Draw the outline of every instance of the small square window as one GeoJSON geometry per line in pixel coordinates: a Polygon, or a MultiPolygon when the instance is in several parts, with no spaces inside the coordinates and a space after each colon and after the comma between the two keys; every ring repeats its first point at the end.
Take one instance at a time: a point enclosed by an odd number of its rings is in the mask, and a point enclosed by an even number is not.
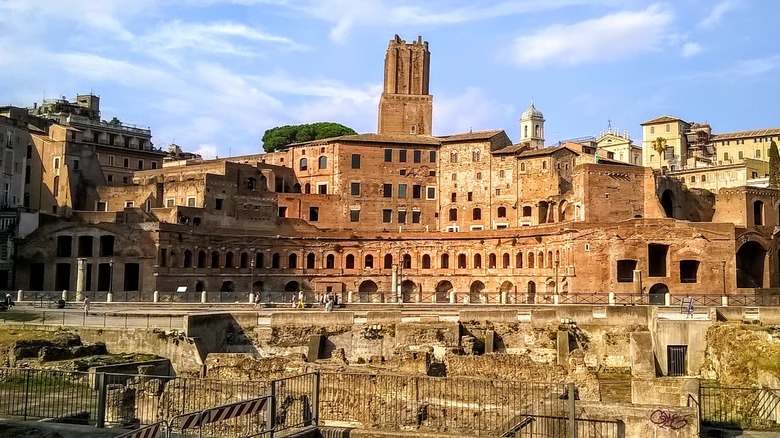
{"type": "Polygon", "coordinates": [[[222,199],[219,198],[215,199],[215,210],[222,210],[224,200],[222,199]]]}
{"type": "Polygon", "coordinates": [[[389,223],[391,222],[392,214],[392,210],[390,209],[384,209],[383,212],[383,223],[389,223]]]}
{"type": "Polygon", "coordinates": [[[404,210],[399,210],[398,213],[398,223],[401,224],[405,224],[406,222],[406,216],[407,212],[404,210]]]}
{"type": "Polygon", "coordinates": [[[358,182],[352,182],[351,185],[351,195],[354,196],[360,196],[361,192],[361,184],[358,182]]]}
{"type": "Polygon", "coordinates": [[[350,222],[359,222],[360,218],[360,210],[350,210],[350,222]]]}
{"type": "Polygon", "coordinates": [[[417,224],[419,224],[421,221],[421,212],[419,211],[413,211],[412,214],[412,223],[417,224]]]}

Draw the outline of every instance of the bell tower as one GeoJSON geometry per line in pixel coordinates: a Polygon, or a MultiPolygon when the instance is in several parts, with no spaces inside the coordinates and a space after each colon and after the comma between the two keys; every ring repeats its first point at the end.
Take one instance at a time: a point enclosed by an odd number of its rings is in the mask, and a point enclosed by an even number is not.
{"type": "Polygon", "coordinates": [[[384,79],[384,89],[379,102],[378,134],[397,134],[432,135],[432,97],[429,93],[429,77],[430,55],[427,41],[422,41],[421,37],[409,44],[397,35],[389,43],[385,58],[384,79]]]}
{"type": "Polygon", "coordinates": [[[544,147],[544,123],[545,121],[542,112],[535,108],[533,101],[532,99],[529,108],[522,113],[520,121],[520,143],[528,142],[532,148],[538,149],[544,147]]]}

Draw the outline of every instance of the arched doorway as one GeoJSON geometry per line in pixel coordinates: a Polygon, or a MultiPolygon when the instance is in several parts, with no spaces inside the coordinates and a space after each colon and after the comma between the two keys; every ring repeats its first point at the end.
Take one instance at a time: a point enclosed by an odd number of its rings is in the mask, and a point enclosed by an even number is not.
{"type": "Polygon", "coordinates": [[[234,283],[231,281],[224,281],[220,289],[221,292],[233,292],[235,289],[234,283]]]}
{"type": "Polygon", "coordinates": [[[447,281],[442,281],[437,284],[436,289],[435,297],[437,303],[449,303],[449,298],[450,292],[453,288],[451,282],[447,281]]]}
{"type": "Polygon", "coordinates": [[[736,253],[736,275],[738,288],[763,288],[764,263],[766,251],[760,243],[753,241],[748,241],[743,244],[736,253]]]}
{"type": "Polygon", "coordinates": [[[417,292],[417,285],[413,281],[407,280],[401,283],[402,302],[413,302],[417,292]]]}
{"type": "Polygon", "coordinates": [[[296,292],[299,290],[300,284],[296,281],[289,281],[289,282],[285,284],[284,291],[287,292],[296,292]]]}
{"type": "Polygon", "coordinates": [[[671,190],[666,189],[662,194],[661,199],[661,204],[664,210],[666,217],[670,218],[674,218],[674,198],[671,190]]]}
{"type": "Polygon", "coordinates": [[[654,305],[665,305],[665,296],[669,291],[668,287],[662,283],[657,283],[650,288],[648,298],[649,304],[654,305]]]}
{"type": "Polygon", "coordinates": [[[535,302],[536,288],[535,282],[531,281],[529,281],[527,287],[527,296],[526,300],[527,304],[534,304],[535,302]]]}
{"type": "Polygon", "coordinates": [[[481,297],[482,293],[485,288],[485,284],[480,281],[476,281],[471,284],[469,296],[470,303],[481,303],[481,297]]]}
{"type": "Polygon", "coordinates": [[[374,281],[368,280],[362,282],[359,286],[358,291],[358,296],[359,302],[364,303],[377,302],[381,302],[380,296],[377,292],[378,288],[377,284],[374,281]]]}
{"type": "MultiPolygon", "coordinates": [[[[200,293],[201,292],[205,289],[205,285],[203,281],[199,280],[197,280],[195,286],[195,291],[200,293]]],[[[198,297],[197,297],[198,299],[200,298],[198,297]]]]}
{"type": "MultiPolygon", "coordinates": [[[[501,285],[499,289],[500,295],[502,298],[506,294],[506,303],[515,303],[515,298],[513,294],[514,286],[510,281],[504,281],[501,285]]],[[[500,303],[500,296],[499,301],[500,303]]]]}

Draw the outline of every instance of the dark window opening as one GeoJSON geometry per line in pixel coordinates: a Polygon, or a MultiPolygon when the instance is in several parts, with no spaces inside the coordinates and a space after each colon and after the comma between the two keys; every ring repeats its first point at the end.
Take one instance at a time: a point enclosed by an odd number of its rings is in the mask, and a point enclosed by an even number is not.
{"type": "Polygon", "coordinates": [[[699,261],[695,260],[680,260],[680,283],[697,283],[699,265],[699,261]]]}
{"type": "Polygon", "coordinates": [[[78,247],[78,257],[92,257],[93,253],[93,240],[94,240],[92,236],[79,236],[78,247]]]}
{"type": "Polygon", "coordinates": [[[667,277],[667,258],[669,246],[660,244],[648,244],[648,260],[649,264],[648,269],[648,277],[667,277]]]}
{"type": "Polygon", "coordinates": [[[56,251],[57,257],[70,257],[72,253],[72,236],[57,236],[57,247],[56,251]]]}
{"type": "Polygon", "coordinates": [[[637,260],[617,260],[617,282],[633,282],[633,272],[636,268],[637,264],[637,260]]]}

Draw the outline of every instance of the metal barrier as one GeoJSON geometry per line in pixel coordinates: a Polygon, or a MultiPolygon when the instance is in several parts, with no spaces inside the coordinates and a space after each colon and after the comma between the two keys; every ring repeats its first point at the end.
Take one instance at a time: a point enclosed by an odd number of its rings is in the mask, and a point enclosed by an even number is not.
{"type": "Polygon", "coordinates": [[[261,435],[274,431],[273,422],[268,420],[273,417],[269,414],[273,405],[273,397],[266,396],[214,407],[199,411],[190,412],[175,416],[167,422],[169,438],[173,433],[176,437],[215,436],[229,438],[241,438],[261,435]],[[197,435],[193,432],[197,428],[197,435]]]}
{"type": "Polygon", "coordinates": [[[701,385],[699,397],[702,424],[727,427],[749,430],[757,430],[780,431],[780,389],[758,388],[743,388],[723,387],[712,385],[701,385]]]}
{"type": "Polygon", "coordinates": [[[0,413],[11,416],[19,417],[23,420],[49,418],[70,418],[75,422],[96,425],[99,407],[99,395],[92,385],[89,373],[81,372],[65,372],[48,370],[0,368],[0,413]]]}

